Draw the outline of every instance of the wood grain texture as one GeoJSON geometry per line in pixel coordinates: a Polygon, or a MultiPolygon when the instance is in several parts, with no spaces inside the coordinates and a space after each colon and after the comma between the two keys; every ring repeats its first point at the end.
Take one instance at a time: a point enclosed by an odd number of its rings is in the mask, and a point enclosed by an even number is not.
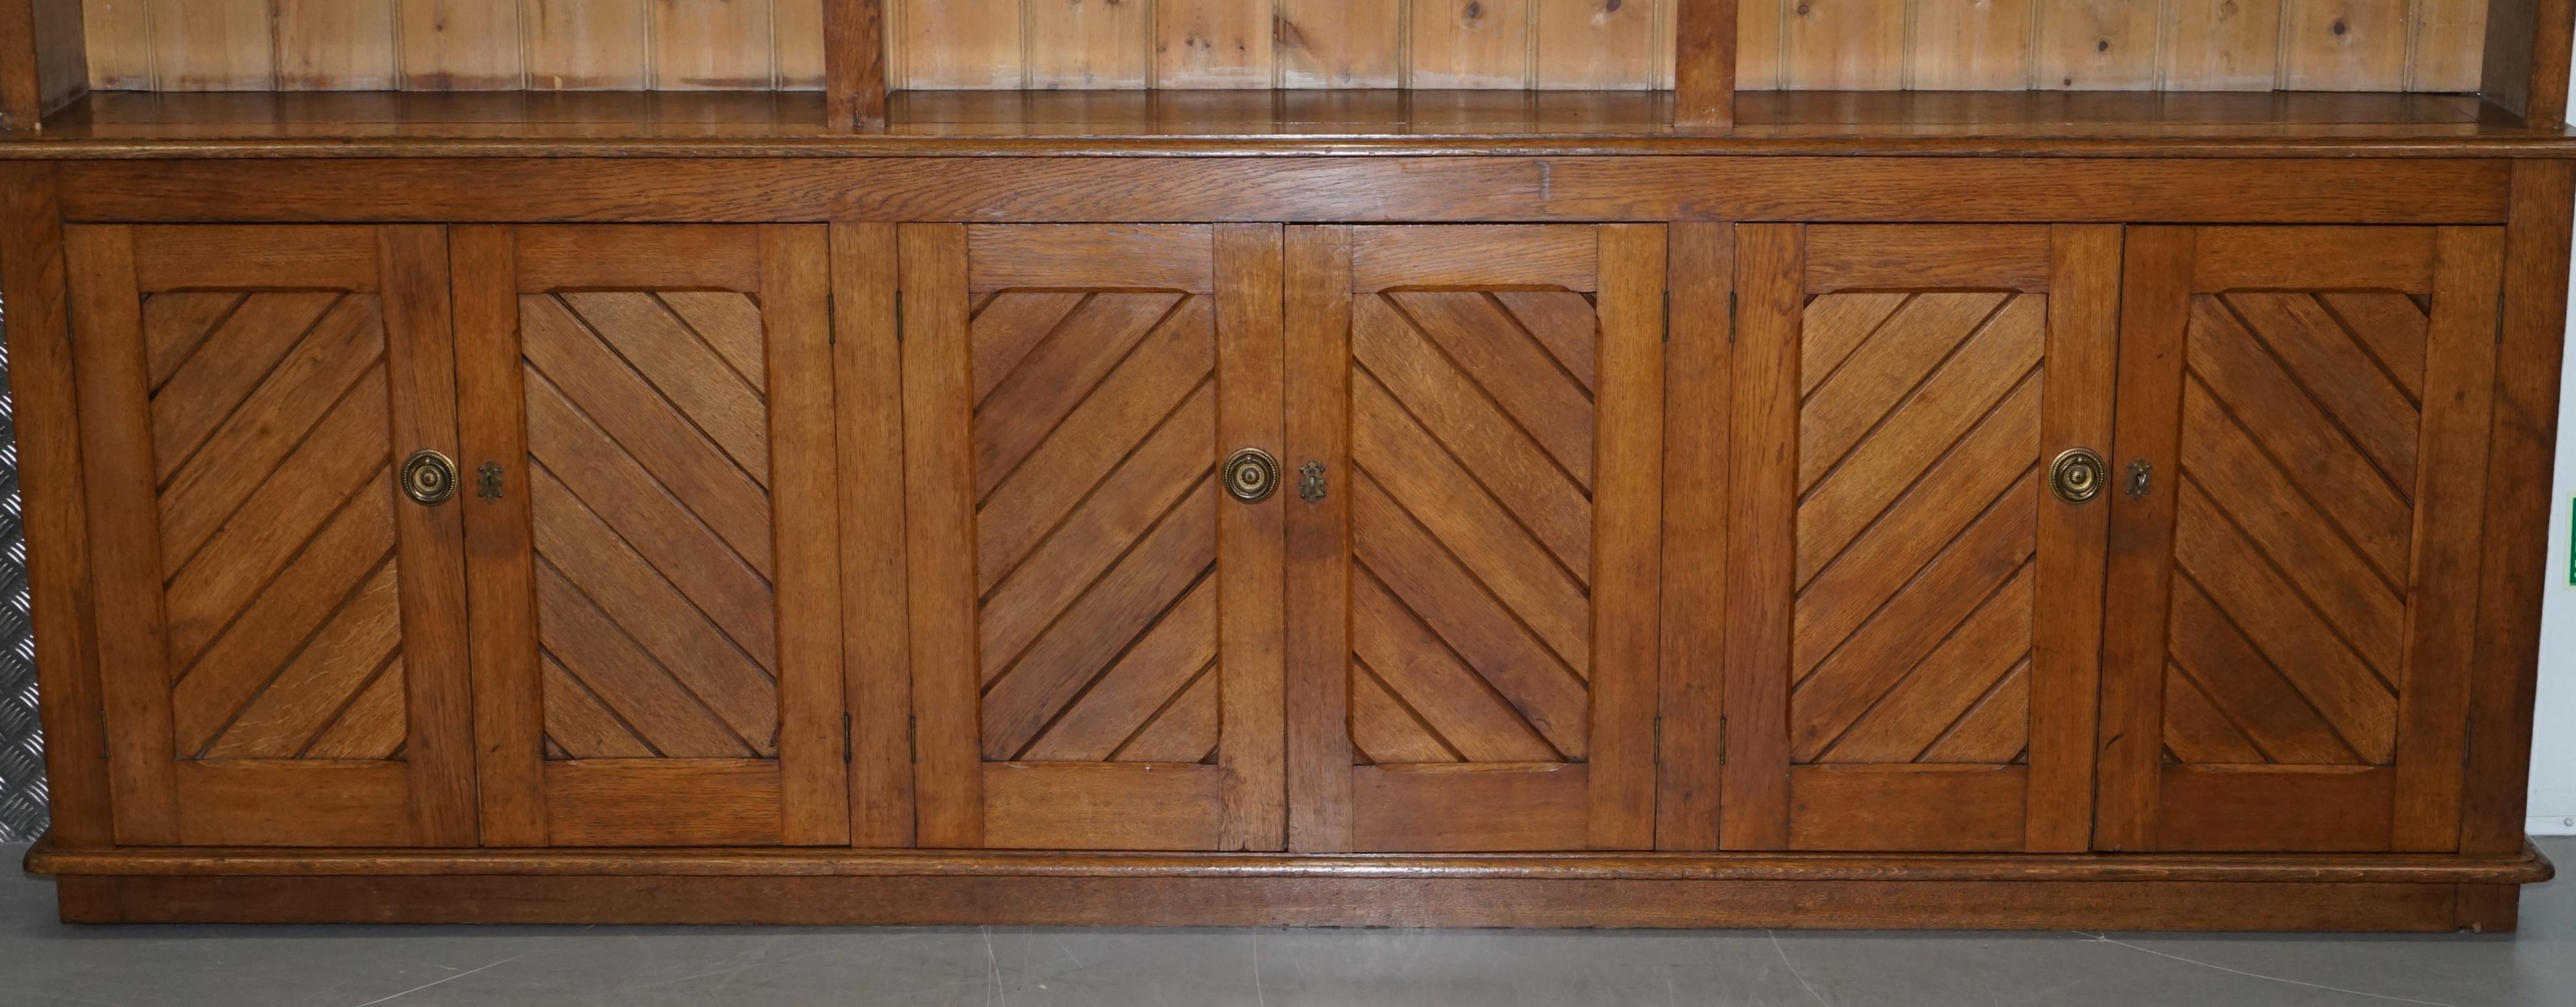
{"type": "Polygon", "coordinates": [[[122,0],[31,0],[49,47],[80,50],[77,73],[99,86],[161,90],[570,89],[817,89],[834,96],[836,129],[865,128],[879,119],[885,83],[901,89],[1517,88],[1641,90],[1724,76],[1728,83],[1682,103],[1684,125],[1718,125],[1739,51],[1747,89],[1867,89],[2472,90],[2491,76],[2488,92],[2545,95],[2546,36],[2526,7],[2501,20],[2458,0],[2409,5],[2386,0],[2257,0],[2237,6],[2195,1],[2158,11],[2095,0],[2043,0],[1979,5],[1940,0],[1754,5],[1739,16],[1682,0],[1534,0],[1496,5],[1405,5],[1382,0],[1315,0],[1265,8],[1238,0],[1170,0],[1110,5],[939,0],[879,3],[854,0],[541,0],[520,13],[490,0],[435,0],[403,4],[156,0],[149,17],[128,13],[122,0]],[[2513,27],[2506,41],[2490,45],[2496,20],[2513,27]]]}
{"type": "Polygon", "coordinates": [[[1222,816],[1225,769],[1195,764],[1142,763],[990,763],[983,768],[986,830],[984,846],[996,849],[1063,849],[1204,850],[1218,847],[1224,841],[1222,816]]]}
{"type": "Polygon", "coordinates": [[[1734,850],[1784,850],[1790,841],[1790,761],[1785,726],[1788,715],[1792,657],[1795,539],[1775,530],[1794,526],[1798,484],[1797,442],[1800,380],[1796,358],[1804,302],[1804,227],[1766,224],[1736,227],[1735,283],[1737,310],[1730,417],[1728,544],[1724,722],[1741,726],[1723,733],[1720,848],[1734,850]]]}
{"type": "Polygon", "coordinates": [[[1600,383],[1595,421],[1593,639],[1588,845],[1595,849],[1642,849],[1654,846],[1656,747],[1663,535],[1667,235],[1662,225],[1614,225],[1601,228],[1599,279],[1600,383]]]}
{"type": "Polygon", "coordinates": [[[469,223],[490,221],[761,222],[838,213],[882,220],[1023,220],[1043,214],[1149,222],[1245,219],[1287,222],[1573,222],[1791,218],[1819,222],[1897,223],[1968,218],[2004,222],[2074,223],[2127,221],[2321,223],[2494,223],[2504,219],[2510,162],[2501,160],[2280,159],[2178,158],[2144,163],[2092,158],[1628,157],[1207,157],[885,158],[870,161],[870,185],[851,188],[843,165],[830,161],[727,159],[562,162],[454,159],[310,161],[289,172],[246,161],[80,162],[62,166],[66,219],[259,223],[327,221],[469,223]]]}
{"type": "Polygon", "coordinates": [[[903,341],[907,563],[910,591],[916,825],[921,846],[970,847],[982,845],[982,772],[978,750],[973,501],[973,456],[968,437],[973,406],[969,366],[966,231],[962,226],[914,225],[900,233],[900,278],[905,303],[903,341]]]}
{"type": "Polygon", "coordinates": [[[1667,403],[1688,404],[1665,409],[1661,649],[1655,840],[1658,850],[1718,850],[1723,697],[1728,574],[1726,521],[1732,445],[1729,425],[1732,384],[1734,233],[1729,224],[1671,224],[1667,265],[1673,335],[1665,353],[1667,403]]]}
{"type": "Polygon", "coordinates": [[[0,132],[34,129],[47,113],[81,96],[91,84],[85,42],[86,23],[78,0],[15,0],[0,8],[0,132]]]}
{"type": "Polygon", "coordinates": [[[0,172],[0,294],[10,298],[14,373],[21,375],[13,400],[26,527],[32,534],[27,557],[33,630],[48,636],[48,657],[38,666],[39,714],[47,737],[46,762],[52,840],[67,849],[106,846],[113,841],[111,789],[90,569],[91,554],[86,527],[86,489],[81,457],[69,283],[54,171],[31,168],[0,172]]]}
{"type": "MultiPolygon", "coordinates": [[[[2168,476],[2166,492],[2135,496],[2124,491],[2110,498],[2108,578],[2128,587],[2107,602],[2104,628],[2094,847],[2108,852],[2155,849],[2167,655],[2166,632],[2173,577],[2171,557],[2176,495],[2168,476]]],[[[2175,471],[2184,375],[2184,347],[2195,236],[2190,228],[2131,228],[2124,242],[2121,312],[2120,395],[2114,418],[2114,469],[2144,461],[2152,473],[2175,471]]]]}
{"type": "Polygon", "coordinates": [[[840,477],[835,389],[832,253],[828,228],[814,225],[764,227],[760,230],[762,321],[765,330],[774,538],[796,546],[777,550],[776,567],[782,841],[800,845],[848,845],[853,841],[848,767],[854,762],[846,714],[844,632],[833,623],[845,615],[840,548],[840,477]]]}
{"type": "MultiPolygon", "coordinates": [[[[397,720],[408,724],[401,747],[410,770],[409,795],[411,816],[421,842],[429,845],[468,846],[478,842],[465,529],[461,507],[414,507],[397,509],[403,652],[399,674],[404,690],[397,720]]],[[[387,324],[386,356],[392,441],[399,451],[432,449],[452,458],[461,455],[456,380],[456,336],[452,317],[449,248],[444,228],[409,226],[379,229],[377,240],[387,324]]]]}
{"type": "Polygon", "coordinates": [[[2541,476],[2559,415],[2559,392],[2544,372],[2555,372],[2564,356],[2557,334],[2567,307],[2565,286],[2542,279],[2565,267],[2570,230],[2559,218],[2576,218],[2576,170],[2553,164],[2515,173],[2515,213],[2505,232],[2505,265],[2488,467],[2488,517],[2480,569],[2481,590],[2472,676],[2460,846],[2462,853],[2482,853],[2510,846],[2522,833],[2528,777],[2527,758],[2538,665],[2537,634],[2550,492],[2541,476]]]}
{"type": "Polygon", "coordinates": [[[1171,924],[1257,927],[1291,925],[1885,929],[2178,930],[2450,931],[2458,925],[2455,885],[2354,882],[2288,885],[2271,882],[2138,881],[2070,882],[1747,881],[1247,877],[1021,878],[934,875],[815,878],[647,877],[75,877],[62,879],[64,911],[80,922],[634,923],[638,924],[1111,925],[1171,924]]]}
{"type": "MultiPolygon", "coordinates": [[[[1219,670],[1222,676],[1218,764],[1223,773],[1220,850],[1277,851],[1285,848],[1287,828],[1284,722],[1284,631],[1285,521],[1291,495],[1276,492],[1257,504],[1226,506],[1218,514],[1219,670]]],[[[1219,408],[1216,426],[1219,445],[1250,445],[1276,451],[1285,445],[1284,233],[1278,225],[1232,224],[1216,227],[1212,250],[1214,271],[1222,278],[1217,308],[1219,408]]]]}
{"type": "Polygon", "coordinates": [[[469,227],[452,229],[450,237],[462,465],[479,472],[486,464],[501,469],[504,481],[497,498],[479,493],[460,500],[466,525],[479,821],[483,842],[494,846],[542,846],[548,836],[543,770],[545,724],[534,599],[526,588],[535,578],[527,443],[514,233],[506,227],[469,227]]]}
{"type": "Polygon", "coordinates": [[[884,30],[887,0],[823,0],[820,25],[824,87],[833,128],[865,129],[884,125],[890,63],[884,30]]]}
{"type": "MultiPolygon", "coordinates": [[[[2035,852],[2077,852],[2091,848],[2100,690],[2109,506],[2044,507],[2040,520],[2035,590],[2046,600],[2035,614],[2031,655],[2028,812],[2025,848],[2035,852]]],[[[2066,445],[2103,450],[2113,445],[2120,293],[2121,229],[2101,225],[2052,228],[2048,364],[2052,385],[2042,404],[2043,455],[2053,456],[2066,445]]]]}
{"type": "MultiPolygon", "coordinates": [[[[890,478],[840,479],[841,622],[845,682],[852,844],[865,847],[904,847],[914,844],[911,677],[908,626],[903,482],[890,478]]],[[[897,473],[904,471],[901,348],[896,302],[899,254],[897,231],[892,225],[834,224],[832,230],[835,407],[842,472],[897,473]]]]}
{"type": "Polygon", "coordinates": [[[1323,483],[1323,497],[1289,506],[1285,518],[1284,644],[1288,817],[1288,850],[1335,854],[1353,849],[1351,769],[1355,762],[1350,734],[1350,502],[1353,490],[1347,407],[1351,377],[1352,229],[1328,227],[1289,227],[1285,233],[1285,459],[1301,472],[1310,464],[1323,483]]]}

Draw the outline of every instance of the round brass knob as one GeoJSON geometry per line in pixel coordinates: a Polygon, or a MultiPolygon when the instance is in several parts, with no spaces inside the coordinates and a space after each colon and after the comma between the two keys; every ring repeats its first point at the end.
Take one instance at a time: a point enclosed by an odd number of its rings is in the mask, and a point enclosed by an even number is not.
{"type": "Polygon", "coordinates": [[[1231,455],[1220,471],[1226,492],[1236,500],[1246,503],[1258,503],[1268,498],[1276,491],[1279,480],[1279,465],[1271,454],[1258,448],[1244,448],[1231,455]]]}
{"type": "Polygon", "coordinates": [[[403,463],[399,471],[399,479],[403,492],[415,502],[425,506],[434,506],[449,500],[456,491],[458,478],[456,468],[452,460],[436,450],[424,449],[411,454],[403,463]]]}
{"type": "Polygon", "coordinates": [[[2057,497],[2071,505],[2090,501],[2100,493],[2106,474],[2106,463],[2098,454],[2088,449],[2074,447],[2056,456],[2050,467],[2050,486],[2057,497]]]}

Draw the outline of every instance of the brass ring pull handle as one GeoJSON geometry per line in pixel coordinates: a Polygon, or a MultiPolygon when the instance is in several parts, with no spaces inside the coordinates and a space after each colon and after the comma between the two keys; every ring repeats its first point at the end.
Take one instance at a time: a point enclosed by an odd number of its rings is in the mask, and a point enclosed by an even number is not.
{"type": "Polygon", "coordinates": [[[457,469],[451,459],[436,450],[422,449],[406,458],[399,470],[399,479],[403,492],[416,503],[426,506],[437,506],[455,495],[458,481],[457,469]]]}
{"type": "Polygon", "coordinates": [[[1249,504],[1262,502],[1276,491],[1280,475],[1277,461],[1271,454],[1258,448],[1243,448],[1230,456],[1220,471],[1226,492],[1236,500],[1249,504]]]}
{"type": "Polygon", "coordinates": [[[2090,449],[2074,448],[2060,453],[2051,464],[2049,478],[2050,487],[2057,497],[2070,504],[2081,504],[2099,496],[2106,477],[2106,464],[2100,455],[2090,449]]]}

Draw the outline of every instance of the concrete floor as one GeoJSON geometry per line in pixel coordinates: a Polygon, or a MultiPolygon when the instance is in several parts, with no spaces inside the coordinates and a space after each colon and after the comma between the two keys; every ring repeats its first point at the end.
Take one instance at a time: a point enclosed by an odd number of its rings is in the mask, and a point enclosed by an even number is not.
{"type": "MultiPolygon", "coordinates": [[[[87,1005],[134,1007],[600,1004],[1201,1005],[1791,1005],[2049,1005],[2326,1007],[2576,1005],[2576,878],[2527,891],[2519,936],[2384,936],[1909,933],[1053,929],[1049,928],[323,927],[67,927],[55,923],[51,883],[15,875],[0,879],[0,1007],[87,1005]]],[[[2576,839],[2543,840],[2554,861],[2576,865],[2576,839]]],[[[0,847],[13,865],[24,848],[0,847]]]]}

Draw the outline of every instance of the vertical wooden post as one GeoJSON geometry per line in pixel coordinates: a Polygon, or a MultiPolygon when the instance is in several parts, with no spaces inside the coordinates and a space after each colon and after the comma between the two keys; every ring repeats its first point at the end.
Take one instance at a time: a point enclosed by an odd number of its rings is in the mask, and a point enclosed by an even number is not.
{"type": "Polygon", "coordinates": [[[1725,127],[1733,125],[1737,31],[1737,9],[1735,0],[1676,0],[1675,125],[1686,127],[1725,127]]]}
{"type": "Polygon", "coordinates": [[[2563,161],[2516,162],[2506,231],[2499,360],[2511,362],[2496,369],[2488,450],[2487,520],[2472,674],[2459,853],[2471,855],[2515,855],[2523,848],[2531,735],[2539,655],[2539,624],[2548,559],[2551,454],[2559,413],[2558,376],[2563,358],[2571,214],[2576,214],[2576,165],[2563,161]]]}
{"type": "Polygon", "coordinates": [[[0,0],[0,132],[35,129],[43,115],[86,93],[88,74],[80,0],[0,0]]]}
{"type": "Polygon", "coordinates": [[[39,712],[44,730],[54,846],[61,850],[113,845],[107,754],[92,597],[85,478],[82,468],[69,313],[69,294],[56,167],[43,161],[0,165],[0,287],[9,303],[9,350],[35,634],[38,640],[39,712]]]}
{"type": "Polygon", "coordinates": [[[824,26],[827,111],[832,131],[880,131],[885,124],[887,89],[882,0],[825,0],[824,26]]]}
{"type": "Polygon", "coordinates": [[[2486,98],[2522,115],[2526,125],[2537,127],[2563,126],[2567,110],[2567,88],[2572,43],[2576,43],[2576,0],[2504,0],[2493,4],[2488,19],[2481,91],[2486,98]]]}

